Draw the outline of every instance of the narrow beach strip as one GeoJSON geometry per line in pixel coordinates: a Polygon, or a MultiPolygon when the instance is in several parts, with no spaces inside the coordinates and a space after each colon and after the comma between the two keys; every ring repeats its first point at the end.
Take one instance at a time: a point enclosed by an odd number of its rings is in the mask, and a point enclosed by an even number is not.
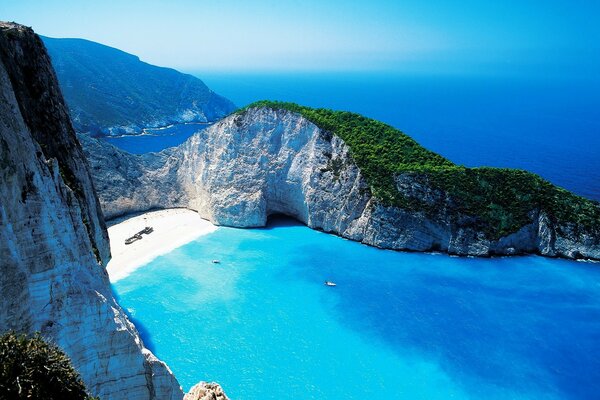
{"type": "Polygon", "coordinates": [[[158,256],[165,254],[201,236],[215,231],[217,227],[211,223],[201,218],[196,212],[185,209],[167,209],[149,212],[117,221],[108,228],[112,257],[107,266],[109,277],[112,283],[124,278],[138,268],[148,263],[158,256]],[[125,240],[147,227],[153,227],[153,232],[149,234],[142,234],[142,239],[126,245],[125,240]]]}

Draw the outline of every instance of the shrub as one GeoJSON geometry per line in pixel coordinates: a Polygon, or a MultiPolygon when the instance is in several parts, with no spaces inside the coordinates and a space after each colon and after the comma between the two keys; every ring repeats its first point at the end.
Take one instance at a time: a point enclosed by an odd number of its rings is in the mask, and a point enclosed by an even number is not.
{"type": "Polygon", "coordinates": [[[66,400],[91,400],[77,371],[73,368],[69,359],[59,348],[54,345],[46,343],[39,334],[29,337],[25,335],[12,333],[6,333],[0,337],[0,398],[7,400],[27,399],[66,400]]]}

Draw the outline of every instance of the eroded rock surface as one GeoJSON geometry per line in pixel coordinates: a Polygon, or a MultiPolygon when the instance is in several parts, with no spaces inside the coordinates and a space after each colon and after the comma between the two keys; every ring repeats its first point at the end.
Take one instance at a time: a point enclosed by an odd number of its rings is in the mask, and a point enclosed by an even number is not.
{"type": "Polygon", "coordinates": [[[167,367],[145,348],[137,331],[113,297],[105,267],[110,256],[107,232],[86,160],[73,130],[49,60],[42,43],[31,29],[11,23],[0,23],[0,198],[0,331],[41,332],[44,337],[56,343],[68,354],[90,391],[104,399],[181,399],[183,394],[178,383],[167,367]]]}
{"type": "Polygon", "coordinates": [[[185,395],[184,400],[228,400],[228,398],[225,394],[220,386],[216,383],[211,383],[201,382],[191,388],[189,392],[185,395]]]}

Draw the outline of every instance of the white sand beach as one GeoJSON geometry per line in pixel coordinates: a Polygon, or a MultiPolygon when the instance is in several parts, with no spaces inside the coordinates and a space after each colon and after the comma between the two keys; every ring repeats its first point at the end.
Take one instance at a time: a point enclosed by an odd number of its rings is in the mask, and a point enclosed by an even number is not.
{"type": "Polygon", "coordinates": [[[185,209],[167,209],[144,213],[136,216],[123,218],[113,221],[114,225],[109,223],[108,231],[110,242],[112,258],[107,267],[110,280],[113,283],[127,276],[136,269],[152,260],[158,256],[165,254],[201,236],[217,230],[216,226],[200,217],[196,212],[185,209]],[[142,239],[126,245],[124,241],[147,226],[154,228],[152,233],[142,235],[142,239]]]}

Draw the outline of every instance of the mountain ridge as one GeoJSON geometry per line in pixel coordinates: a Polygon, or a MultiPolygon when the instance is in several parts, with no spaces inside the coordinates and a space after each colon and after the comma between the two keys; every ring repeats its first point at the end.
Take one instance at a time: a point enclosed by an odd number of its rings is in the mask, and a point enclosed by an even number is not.
{"type": "Polygon", "coordinates": [[[235,110],[233,103],[209,89],[200,79],[191,75],[182,73],[174,69],[156,66],[143,61],[137,56],[112,47],[84,39],[75,38],[63,39],[42,37],[53,63],[63,94],[68,105],[73,123],[77,132],[88,132],[95,136],[129,134],[140,134],[144,128],[158,127],[183,122],[204,122],[217,120],[235,110]]]}
{"type": "Polygon", "coordinates": [[[581,228],[592,230],[595,235],[600,235],[600,203],[574,194],[553,184],[537,175],[521,169],[486,167],[468,168],[454,163],[438,154],[423,147],[412,138],[394,127],[352,112],[306,107],[294,103],[262,100],[236,111],[241,114],[248,109],[262,107],[287,110],[298,113],[325,130],[341,137],[350,147],[353,158],[363,172],[374,195],[385,204],[415,210],[436,211],[430,208],[451,206],[448,204],[428,204],[398,189],[400,176],[411,175],[425,181],[436,190],[441,190],[449,194],[460,211],[482,219],[490,236],[498,238],[515,232],[529,221],[528,211],[536,207],[543,208],[558,219],[579,224],[581,228]]]}

